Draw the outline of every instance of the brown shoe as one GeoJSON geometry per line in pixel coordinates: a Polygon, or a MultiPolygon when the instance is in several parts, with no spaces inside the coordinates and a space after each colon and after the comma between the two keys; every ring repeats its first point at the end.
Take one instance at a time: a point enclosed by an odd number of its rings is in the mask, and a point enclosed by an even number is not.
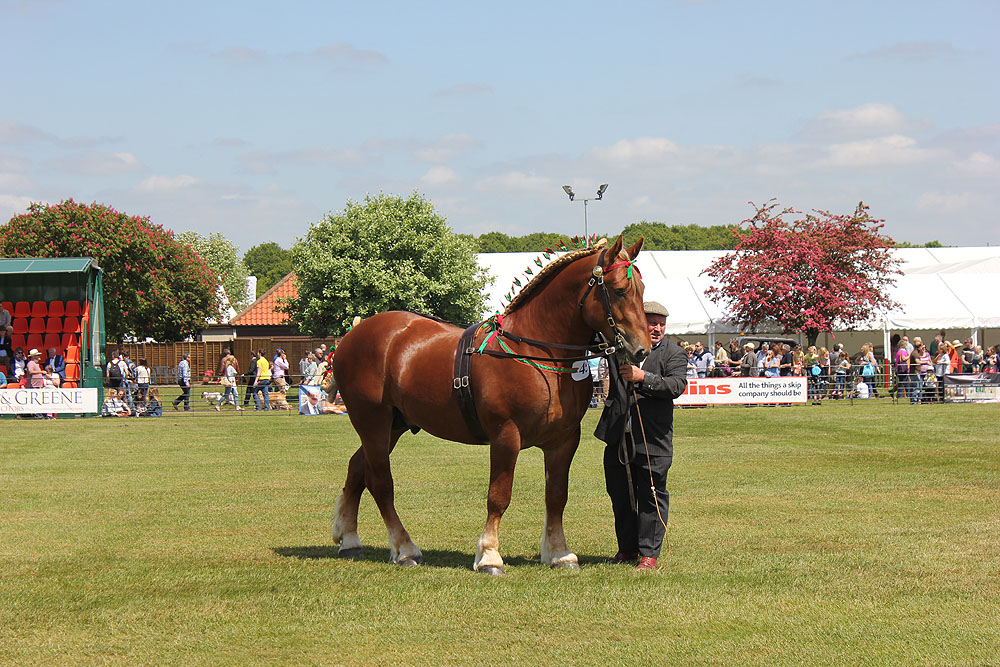
{"type": "Polygon", "coordinates": [[[642,557],[639,561],[637,566],[637,570],[646,571],[651,571],[657,569],[657,559],[652,557],[642,557]]]}
{"type": "Polygon", "coordinates": [[[630,564],[635,563],[638,559],[638,553],[624,553],[620,551],[608,562],[616,565],[626,563],[630,564]]]}

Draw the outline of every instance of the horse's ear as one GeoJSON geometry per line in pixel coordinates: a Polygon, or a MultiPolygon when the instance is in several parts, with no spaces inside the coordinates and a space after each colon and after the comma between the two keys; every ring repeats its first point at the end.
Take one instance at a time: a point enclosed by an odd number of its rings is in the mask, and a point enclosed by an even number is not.
{"type": "Polygon", "coordinates": [[[642,236],[632,247],[628,248],[627,253],[631,260],[635,260],[640,251],[642,247],[645,239],[642,236]]]}
{"type": "Polygon", "coordinates": [[[620,235],[615,242],[608,251],[607,257],[613,262],[614,258],[618,257],[618,256],[622,249],[623,241],[623,237],[620,235]]]}

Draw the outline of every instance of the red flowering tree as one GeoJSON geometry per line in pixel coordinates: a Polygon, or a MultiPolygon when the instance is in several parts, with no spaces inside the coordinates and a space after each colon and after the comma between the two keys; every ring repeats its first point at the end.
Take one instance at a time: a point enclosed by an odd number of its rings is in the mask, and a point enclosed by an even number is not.
{"type": "Polygon", "coordinates": [[[13,217],[0,231],[0,257],[93,257],[103,271],[106,334],[109,340],[120,341],[131,336],[141,340],[150,337],[160,341],[177,340],[190,336],[204,325],[205,319],[218,313],[217,278],[190,246],[176,240],[172,232],[150,222],[147,217],[130,216],[100,204],[83,205],[69,199],[57,205],[31,203],[27,213],[13,217]]]}
{"type": "Polygon", "coordinates": [[[884,221],[870,218],[866,205],[860,202],[852,215],[836,215],[826,211],[816,211],[790,221],[785,219],[802,214],[790,208],[780,209],[774,199],[755,209],[757,213],[734,231],[737,241],[734,251],[718,259],[703,272],[717,280],[720,285],[705,290],[708,297],[728,309],[735,322],[751,332],[764,322],[777,322],[785,331],[806,333],[809,345],[814,345],[820,332],[832,331],[834,327],[849,329],[868,320],[876,311],[898,306],[887,296],[887,289],[894,283],[899,263],[889,252],[894,242],[879,232],[884,221]]]}

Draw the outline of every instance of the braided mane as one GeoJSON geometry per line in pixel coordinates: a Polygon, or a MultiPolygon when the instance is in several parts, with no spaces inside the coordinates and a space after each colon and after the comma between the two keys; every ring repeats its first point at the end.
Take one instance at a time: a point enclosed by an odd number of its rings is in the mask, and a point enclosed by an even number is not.
{"type": "Polygon", "coordinates": [[[538,272],[518,293],[507,306],[501,315],[506,316],[531,294],[536,291],[539,285],[556,271],[565,265],[581,257],[594,254],[607,245],[607,239],[601,239],[592,246],[578,249],[568,253],[554,260],[538,272]]]}

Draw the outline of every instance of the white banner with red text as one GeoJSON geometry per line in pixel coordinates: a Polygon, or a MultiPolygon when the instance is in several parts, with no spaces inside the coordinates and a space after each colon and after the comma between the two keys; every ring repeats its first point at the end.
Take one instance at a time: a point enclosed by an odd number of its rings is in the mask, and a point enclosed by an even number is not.
{"type": "Polygon", "coordinates": [[[98,390],[94,388],[22,388],[20,389],[0,389],[0,414],[77,414],[98,412],[98,390]]]}
{"type": "Polygon", "coordinates": [[[771,378],[767,377],[689,378],[686,390],[673,404],[682,406],[687,405],[782,404],[807,403],[807,381],[805,377],[788,376],[771,378]]]}

